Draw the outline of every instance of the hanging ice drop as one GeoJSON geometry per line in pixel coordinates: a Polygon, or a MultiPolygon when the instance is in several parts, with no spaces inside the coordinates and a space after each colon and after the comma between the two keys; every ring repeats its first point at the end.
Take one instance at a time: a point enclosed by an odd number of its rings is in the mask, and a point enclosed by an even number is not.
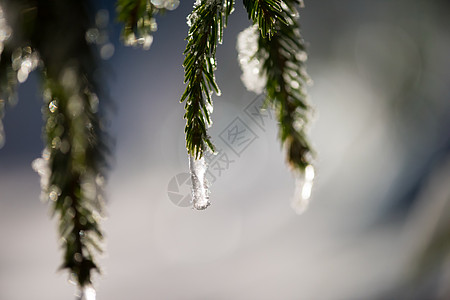
{"type": "Polygon", "coordinates": [[[315,171],[313,165],[308,165],[305,169],[303,174],[297,175],[295,185],[295,191],[294,198],[292,201],[292,207],[297,214],[302,214],[307,208],[309,204],[310,200],[313,183],[315,175],[315,171]]]}
{"type": "Polygon", "coordinates": [[[207,165],[203,156],[199,159],[195,159],[192,155],[189,155],[189,165],[191,177],[192,185],[192,199],[193,207],[198,210],[203,210],[207,208],[210,204],[209,199],[209,194],[208,183],[206,177],[207,165]]]}
{"type": "Polygon", "coordinates": [[[95,289],[91,286],[86,286],[82,288],[81,293],[81,294],[78,300],[96,300],[96,293],[95,289]]]}

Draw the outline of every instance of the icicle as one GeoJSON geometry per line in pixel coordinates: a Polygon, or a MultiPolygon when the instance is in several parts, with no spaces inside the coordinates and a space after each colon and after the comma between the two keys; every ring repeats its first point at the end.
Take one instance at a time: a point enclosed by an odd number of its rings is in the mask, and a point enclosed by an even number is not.
{"type": "Polygon", "coordinates": [[[192,199],[193,207],[198,210],[203,210],[207,208],[210,204],[209,199],[209,194],[208,183],[206,177],[207,165],[203,157],[199,159],[195,159],[191,154],[189,157],[189,165],[191,177],[192,185],[192,199]]]}
{"type": "Polygon", "coordinates": [[[294,197],[291,204],[293,208],[297,214],[301,214],[306,211],[309,204],[315,175],[315,171],[313,165],[308,165],[305,169],[303,174],[299,174],[296,179],[295,186],[296,184],[294,197]]]}
{"type": "Polygon", "coordinates": [[[82,288],[80,298],[79,296],[78,300],[96,300],[96,293],[95,289],[91,286],[86,286],[82,288]]]}
{"type": "Polygon", "coordinates": [[[262,63],[254,56],[258,50],[258,45],[259,31],[257,25],[252,25],[240,33],[239,33],[237,42],[238,58],[241,69],[243,73],[241,76],[242,81],[247,90],[260,94],[264,89],[267,81],[265,75],[262,70],[262,63]]]}

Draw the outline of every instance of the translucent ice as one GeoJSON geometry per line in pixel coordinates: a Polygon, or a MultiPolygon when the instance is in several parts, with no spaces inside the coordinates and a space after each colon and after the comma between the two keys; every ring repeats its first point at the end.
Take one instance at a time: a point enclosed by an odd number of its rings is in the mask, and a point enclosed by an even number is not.
{"type": "Polygon", "coordinates": [[[292,203],[293,208],[297,214],[302,214],[307,208],[309,204],[315,175],[315,171],[313,165],[308,165],[305,169],[303,174],[298,175],[296,179],[295,186],[296,184],[294,197],[292,203]]]}
{"type": "Polygon", "coordinates": [[[265,87],[266,83],[266,79],[262,69],[262,63],[254,56],[258,50],[258,44],[259,32],[257,26],[253,25],[241,32],[238,36],[237,46],[239,63],[243,73],[241,76],[242,81],[247,90],[252,91],[258,94],[262,93],[265,87]]]}
{"type": "Polygon", "coordinates": [[[96,298],[96,293],[95,289],[91,286],[87,286],[82,289],[81,294],[79,298],[79,300],[95,300],[96,298]]]}
{"type": "Polygon", "coordinates": [[[191,154],[189,157],[189,165],[191,177],[192,185],[192,199],[193,207],[198,210],[202,210],[207,208],[210,204],[209,199],[209,194],[208,183],[206,177],[207,165],[203,157],[199,159],[195,159],[191,154]]]}

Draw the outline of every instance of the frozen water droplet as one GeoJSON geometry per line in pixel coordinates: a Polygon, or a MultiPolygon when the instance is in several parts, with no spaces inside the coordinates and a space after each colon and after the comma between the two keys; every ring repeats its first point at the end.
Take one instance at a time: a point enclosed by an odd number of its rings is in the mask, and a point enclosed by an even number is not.
{"type": "Polygon", "coordinates": [[[134,33],[131,33],[126,37],[124,42],[126,46],[133,46],[135,44],[136,38],[134,33]]]}
{"type": "Polygon", "coordinates": [[[142,46],[144,50],[146,50],[150,49],[150,47],[153,41],[153,36],[151,35],[147,35],[143,38],[144,40],[142,46]]]}
{"type": "Polygon", "coordinates": [[[42,153],[42,159],[45,159],[43,160],[48,161],[50,159],[51,151],[50,152],[49,148],[46,147],[46,149],[45,147],[42,153]]]}
{"type": "Polygon", "coordinates": [[[30,57],[28,57],[22,61],[21,66],[21,70],[22,68],[24,72],[28,73],[32,70],[33,66],[33,63],[30,57]]]}
{"type": "Polygon", "coordinates": [[[86,31],[85,38],[88,43],[92,44],[96,43],[98,38],[100,34],[98,29],[96,28],[91,28],[86,31]]]}
{"type": "Polygon", "coordinates": [[[207,102],[205,104],[207,110],[209,114],[212,114],[213,112],[213,105],[211,103],[207,102]]]}
{"type": "Polygon", "coordinates": [[[295,182],[295,191],[294,198],[292,202],[292,206],[297,214],[301,214],[306,211],[309,204],[315,175],[315,171],[313,165],[308,165],[305,169],[303,174],[298,175],[295,182]]]}
{"type": "Polygon", "coordinates": [[[51,142],[53,150],[54,149],[59,149],[61,144],[61,140],[60,137],[56,136],[58,137],[53,138],[52,142],[51,142]]]}
{"type": "Polygon", "coordinates": [[[313,166],[312,165],[308,165],[305,169],[305,180],[309,181],[313,181],[315,176],[315,171],[313,166]]]}
{"type": "Polygon", "coordinates": [[[37,158],[32,162],[32,166],[33,170],[37,172],[41,176],[47,173],[47,169],[48,165],[47,161],[41,158],[37,158]]]}
{"type": "Polygon", "coordinates": [[[210,60],[210,64],[214,67],[216,67],[216,62],[215,58],[211,57],[208,59],[210,60]]]}
{"type": "Polygon", "coordinates": [[[294,89],[298,89],[300,86],[300,85],[298,81],[293,80],[289,82],[290,86],[294,89]]]}
{"type": "Polygon", "coordinates": [[[52,201],[56,201],[61,194],[62,191],[61,190],[58,186],[54,185],[52,185],[49,189],[49,199],[52,201]]]}
{"type": "Polygon", "coordinates": [[[28,73],[29,74],[27,70],[23,68],[22,69],[21,67],[17,73],[17,81],[18,79],[19,83],[22,83],[26,81],[28,77],[28,73]]]}
{"type": "Polygon", "coordinates": [[[308,58],[308,56],[306,52],[305,51],[301,51],[299,52],[295,55],[296,59],[302,62],[305,62],[308,58]]]}
{"type": "Polygon", "coordinates": [[[299,132],[303,130],[305,125],[305,121],[302,119],[299,118],[295,120],[293,124],[294,129],[299,132]]]}
{"type": "Polygon", "coordinates": [[[150,30],[154,32],[157,31],[158,26],[157,25],[155,18],[151,18],[149,22],[150,22],[149,24],[150,30]]]}
{"type": "Polygon", "coordinates": [[[96,293],[95,289],[91,286],[84,286],[86,287],[82,288],[80,298],[79,296],[79,300],[96,300],[96,293]]]}
{"type": "Polygon", "coordinates": [[[206,177],[207,166],[203,156],[201,159],[195,159],[191,154],[189,157],[189,165],[191,177],[192,185],[192,195],[193,207],[198,210],[202,210],[207,208],[210,204],[209,199],[209,194],[208,183],[206,177]]]}

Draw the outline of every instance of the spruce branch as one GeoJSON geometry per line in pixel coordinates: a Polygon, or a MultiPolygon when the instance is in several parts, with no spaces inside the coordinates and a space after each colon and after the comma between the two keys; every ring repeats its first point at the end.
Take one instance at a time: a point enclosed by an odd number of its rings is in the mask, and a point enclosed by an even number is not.
{"type": "Polygon", "coordinates": [[[116,5],[117,15],[117,19],[124,24],[123,31],[122,29],[121,37],[125,45],[132,46],[142,45],[144,49],[149,50],[153,40],[152,34],[157,30],[157,24],[155,18],[156,14],[160,11],[157,7],[148,0],[118,0],[116,5]]]}
{"type": "Polygon", "coordinates": [[[307,140],[305,129],[310,108],[306,100],[305,87],[310,80],[306,73],[304,63],[307,57],[303,40],[300,34],[300,27],[298,21],[298,12],[296,6],[302,3],[297,0],[282,0],[281,5],[281,14],[282,18],[278,18],[275,24],[276,31],[270,37],[260,34],[256,58],[262,62],[262,67],[267,79],[266,85],[267,101],[275,107],[279,123],[279,137],[287,152],[287,160],[293,168],[302,171],[311,163],[312,150],[307,140]]]}
{"type": "Polygon", "coordinates": [[[38,4],[36,22],[40,31],[32,34],[32,43],[39,52],[45,69],[44,76],[44,109],[45,131],[49,175],[47,189],[44,188],[59,223],[59,232],[64,254],[62,268],[68,269],[75,278],[80,288],[90,284],[93,270],[99,270],[94,257],[95,252],[101,249],[99,245],[103,237],[100,225],[102,210],[102,183],[107,163],[108,152],[107,139],[101,125],[98,95],[105,98],[98,83],[98,58],[85,39],[85,34],[92,24],[85,6],[88,2],[78,1],[60,4],[45,1],[38,4]],[[55,34],[48,28],[56,25],[63,29],[55,34]],[[52,35],[42,35],[42,31],[47,32],[52,35]],[[69,36],[66,31],[72,32],[69,36]]]}
{"type": "Polygon", "coordinates": [[[6,8],[14,37],[5,45],[0,64],[0,95],[12,95],[17,82],[25,82],[29,73],[37,67],[43,79],[44,101],[43,115],[45,123],[44,132],[46,146],[42,157],[33,162],[33,167],[41,176],[42,194],[43,200],[49,200],[53,214],[57,216],[61,246],[64,252],[62,268],[68,269],[80,287],[90,285],[92,272],[99,269],[95,261],[95,253],[101,250],[100,243],[103,236],[100,227],[102,208],[102,186],[109,152],[108,141],[101,124],[98,94],[103,99],[105,95],[98,84],[98,57],[86,40],[86,31],[92,27],[93,19],[89,14],[89,1],[58,1],[46,0],[34,1],[30,0],[10,1],[4,0],[1,5],[6,8]]]}
{"type": "Polygon", "coordinates": [[[184,53],[186,57],[183,64],[185,71],[185,77],[184,81],[187,86],[181,98],[181,102],[185,101],[185,106],[186,112],[184,116],[186,123],[185,131],[186,135],[186,146],[189,154],[197,158],[202,157],[205,146],[209,147],[214,152],[214,147],[207,133],[207,126],[211,125],[210,110],[212,106],[212,100],[211,96],[213,91],[220,96],[220,91],[215,79],[214,72],[216,68],[216,60],[215,56],[218,43],[222,43],[223,35],[223,30],[233,9],[234,1],[230,0],[199,0],[195,3],[193,11],[188,18],[188,23],[190,27],[187,39],[188,43],[184,53]]]}
{"type": "Polygon", "coordinates": [[[105,147],[101,138],[102,134],[96,111],[97,96],[89,90],[86,83],[74,85],[67,79],[77,75],[75,69],[67,68],[60,80],[46,78],[45,101],[43,111],[45,123],[46,142],[47,146],[42,159],[47,160],[49,176],[47,187],[44,191],[45,195],[50,201],[53,213],[57,216],[59,224],[59,233],[64,253],[64,260],[62,268],[67,268],[75,277],[80,287],[91,283],[91,270],[100,270],[94,260],[95,252],[101,252],[100,244],[103,238],[99,225],[103,208],[102,189],[104,166],[104,156],[102,152],[105,147]]]}
{"type": "Polygon", "coordinates": [[[277,26],[277,21],[284,22],[284,17],[282,13],[281,0],[243,0],[244,5],[247,11],[249,19],[250,19],[255,23],[257,23],[262,35],[269,38],[277,31],[276,24],[277,26]]]}

